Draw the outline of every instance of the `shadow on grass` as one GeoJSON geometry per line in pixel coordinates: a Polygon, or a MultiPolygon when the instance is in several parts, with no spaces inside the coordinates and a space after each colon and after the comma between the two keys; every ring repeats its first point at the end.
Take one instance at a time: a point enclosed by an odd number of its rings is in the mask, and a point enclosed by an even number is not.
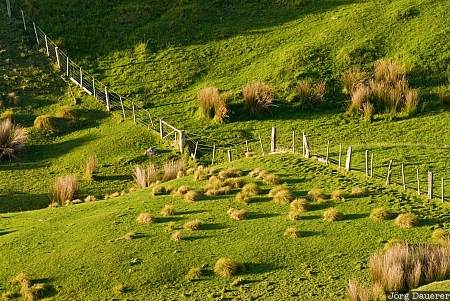
{"type": "Polygon", "coordinates": [[[183,238],[183,240],[188,241],[194,241],[210,238],[214,236],[210,235],[203,235],[201,236],[191,236],[183,238]]]}
{"type": "Polygon", "coordinates": [[[252,262],[244,264],[246,269],[244,273],[248,275],[265,273],[273,271],[277,269],[274,265],[267,263],[255,263],[252,262]]]}
{"type": "Polygon", "coordinates": [[[15,212],[34,210],[45,208],[50,204],[50,199],[48,194],[30,194],[22,192],[8,192],[5,194],[0,194],[0,213],[15,212]]]}
{"type": "Polygon", "coordinates": [[[355,214],[345,214],[344,216],[344,220],[354,220],[356,219],[365,218],[369,216],[369,214],[363,213],[359,213],[355,214]]]}
{"type": "Polygon", "coordinates": [[[170,217],[158,217],[156,220],[157,223],[161,223],[174,222],[179,221],[184,219],[181,217],[176,217],[172,216],[170,217]]]}
{"type": "Polygon", "coordinates": [[[301,216],[300,220],[315,220],[320,219],[323,217],[319,215],[307,215],[305,216],[301,216]]]}
{"type": "Polygon", "coordinates": [[[249,219],[254,219],[269,218],[278,216],[278,214],[268,213],[262,213],[257,212],[253,213],[250,213],[249,215],[249,219]]]}
{"type": "Polygon", "coordinates": [[[300,233],[300,237],[310,237],[317,236],[321,234],[322,234],[322,232],[314,231],[299,231],[300,233]]]}
{"type": "Polygon", "coordinates": [[[94,175],[93,178],[96,181],[129,181],[133,180],[132,176],[130,175],[94,175]]]}
{"type": "Polygon", "coordinates": [[[0,230],[0,236],[6,235],[12,233],[17,231],[15,230],[0,230]]]}
{"type": "Polygon", "coordinates": [[[202,225],[202,230],[218,230],[225,229],[228,228],[223,225],[224,224],[213,223],[210,223],[202,225]]]}

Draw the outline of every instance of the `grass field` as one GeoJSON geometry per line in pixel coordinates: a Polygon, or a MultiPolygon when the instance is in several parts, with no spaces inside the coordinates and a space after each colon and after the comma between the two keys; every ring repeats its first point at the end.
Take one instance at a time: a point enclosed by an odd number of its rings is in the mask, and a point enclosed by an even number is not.
{"type": "MultiPolygon", "coordinates": [[[[44,283],[50,285],[42,297],[52,300],[106,300],[110,299],[157,300],[343,300],[349,278],[369,283],[368,257],[392,239],[414,242],[429,242],[432,231],[437,228],[449,229],[448,205],[450,186],[449,161],[450,85],[450,4],[445,1],[396,0],[392,1],[311,0],[297,1],[115,1],[106,5],[101,1],[42,1],[12,0],[13,13],[17,15],[19,6],[75,61],[110,87],[159,117],[186,131],[191,141],[218,147],[215,160],[220,168],[237,167],[246,173],[259,166],[278,174],[297,197],[304,197],[312,188],[322,188],[327,195],[339,188],[349,193],[354,186],[366,189],[367,194],[338,201],[310,202],[311,208],[294,221],[288,219],[289,206],[276,204],[266,195],[274,185],[266,185],[247,175],[241,179],[245,182],[257,182],[263,193],[246,205],[235,201],[236,189],[226,196],[201,197],[199,201],[191,203],[170,195],[153,196],[150,189],[128,192],[133,185],[132,168],[138,164],[161,164],[181,157],[168,143],[161,141],[157,134],[129,120],[122,120],[120,112],[107,113],[102,104],[61,79],[30,36],[26,39],[19,19],[11,24],[2,16],[0,20],[0,113],[13,109],[15,122],[27,128],[29,135],[25,150],[15,161],[0,161],[0,297],[20,298],[20,287],[10,281],[20,273],[25,272],[33,283],[44,283]],[[417,114],[376,114],[371,123],[345,113],[349,97],[342,92],[341,78],[344,71],[356,66],[368,72],[380,58],[390,58],[405,66],[409,85],[421,91],[417,114]],[[78,205],[49,208],[51,188],[55,178],[73,173],[80,181],[80,199],[92,194],[100,199],[113,192],[125,194],[116,198],[78,205]],[[206,86],[217,86],[221,92],[229,92],[229,117],[221,124],[198,115],[197,91],[206,86]],[[252,117],[244,107],[242,87],[252,81],[265,81],[274,89],[274,103],[267,112],[252,117]],[[306,132],[314,155],[325,156],[328,140],[331,162],[336,163],[339,144],[353,147],[353,171],[348,173],[300,156],[301,132],[306,132]],[[325,104],[308,109],[288,100],[294,85],[301,80],[326,83],[325,104]],[[391,220],[375,223],[369,217],[371,209],[384,206],[394,213],[414,212],[420,219],[419,226],[402,230],[391,220]],[[440,178],[444,178],[445,203],[426,199],[415,192],[415,168],[419,168],[422,193],[426,188],[426,171],[434,171],[436,197],[440,194],[440,178]],[[47,114],[55,116],[68,106],[75,114],[73,122],[58,117],[53,133],[42,133],[32,127],[36,117],[47,114]],[[237,276],[223,279],[213,273],[213,266],[219,257],[229,257],[245,265],[246,271],[237,276]],[[259,135],[268,153],[271,126],[278,128],[278,154],[260,157],[259,135]],[[92,154],[96,156],[98,164],[92,181],[83,180],[83,165],[92,154]],[[374,179],[363,176],[365,149],[374,154],[374,179]],[[230,207],[248,209],[249,219],[233,222],[226,213],[230,207]],[[344,215],[343,221],[327,222],[321,217],[329,207],[337,207],[344,215]],[[187,281],[185,276],[189,269],[201,266],[204,273],[198,281],[187,281]],[[142,212],[155,214],[156,223],[140,225],[135,218],[142,212]],[[200,218],[204,224],[199,231],[183,230],[183,223],[200,218]],[[391,186],[384,185],[388,160],[395,160],[391,186]],[[293,240],[282,234],[290,226],[298,227],[300,237],[293,240]],[[177,213],[169,217],[159,214],[165,204],[173,204],[177,213]],[[400,163],[405,163],[407,192],[401,189],[400,163]],[[257,157],[244,159],[245,139],[257,157]],[[181,230],[186,237],[180,241],[170,240],[174,230],[181,230]],[[148,159],[143,152],[150,147],[157,147],[157,155],[148,159]],[[296,133],[296,154],[288,153],[292,146],[292,130],[296,133]],[[227,150],[232,150],[234,161],[227,164],[227,150]],[[446,98],[440,103],[437,91],[446,91],[446,98]],[[8,99],[12,92],[17,97],[14,105],[8,99]],[[122,239],[129,232],[135,233],[130,239],[122,239]]],[[[202,192],[206,182],[186,176],[168,182],[175,187],[185,185],[202,192]]],[[[211,163],[211,149],[199,149],[200,163],[211,163]]],[[[438,282],[424,288],[447,290],[447,282],[438,282]]]]}

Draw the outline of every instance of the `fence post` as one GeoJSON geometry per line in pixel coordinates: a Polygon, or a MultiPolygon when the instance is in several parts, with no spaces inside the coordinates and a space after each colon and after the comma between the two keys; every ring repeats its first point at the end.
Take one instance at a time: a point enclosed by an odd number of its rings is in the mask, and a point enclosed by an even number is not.
{"type": "Polygon", "coordinates": [[[371,153],[370,166],[370,176],[372,179],[373,175],[373,161],[374,157],[373,153],[371,153]]]}
{"type": "Polygon", "coordinates": [[[215,158],[216,146],[214,143],[213,147],[212,156],[212,166],[214,164],[215,158]]]}
{"type": "Polygon", "coordinates": [[[232,161],[232,157],[231,152],[232,151],[228,150],[227,151],[228,162],[231,162],[232,161]]]}
{"type": "Polygon", "coordinates": [[[350,171],[351,169],[351,160],[352,152],[352,148],[350,145],[347,150],[347,154],[345,168],[346,171],[350,171]]]}
{"type": "Polygon", "coordinates": [[[367,178],[369,176],[368,161],[368,150],[365,150],[365,174],[367,178]]]}
{"type": "Polygon", "coordinates": [[[195,148],[193,156],[193,159],[196,160],[196,156],[198,148],[198,141],[196,141],[195,148]]]}
{"type": "Polygon", "coordinates": [[[186,137],[185,132],[184,130],[180,130],[179,133],[179,143],[180,153],[183,153],[185,147],[186,141],[186,137]]]}
{"type": "Polygon", "coordinates": [[[105,96],[107,109],[108,113],[111,109],[110,108],[109,94],[108,93],[107,86],[105,86],[105,96]]]}
{"type": "Polygon", "coordinates": [[[33,26],[35,34],[36,39],[38,46],[40,43],[39,38],[37,32],[36,26],[34,22],[33,21],[33,26]]]}
{"type": "Polygon", "coordinates": [[[6,5],[8,17],[11,18],[11,11],[10,0],[6,0],[6,5]]]}
{"type": "Polygon", "coordinates": [[[135,108],[134,101],[132,104],[132,108],[133,120],[136,125],[136,121],[135,108]]]}
{"type": "Polygon", "coordinates": [[[402,162],[401,167],[402,181],[403,189],[405,192],[406,188],[405,176],[404,171],[404,165],[402,162]]]}
{"type": "Polygon", "coordinates": [[[50,55],[48,44],[48,41],[46,33],[44,36],[45,41],[46,49],[47,56],[51,56],[50,55]]]}
{"type": "Polygon", "coordinates": [[[441,200],[443,204],[444,201],[444,179],[445,178],[441,177],[441,200]]]}
{"type": "Polygon", "coordinates": [[[263,157],[265,154],[264,149],[261,136],[259,134],[259,140],[262,154],[263,157]]]}
{"type": "Polygon", "coordinates": [[[389,185],[390,183],[391,173],[393,160],[390,160],[389,163],[388,168],[386,181],[386,185],[389,185]]]}
{"type": "Polygon", "coordinates": [[[119,96],[121,107],[124,120],[125,120],[126,116],[125,117],[125,112],[122,98],[123,97],[119,96]]]}
{"type": "Polygon", "coordinates": [[[428,199],[430,199],[431,200],[433,196],[433,173],[429,171],[428,174],[428,199]]]}
{"type": "Polygon", "coordinates": [[[292,153],[295,154],[295,131],[293,131],[292,134],[292,153]]]}
{"type": "Polygon", "coordinates": [[[96,99],[96,90],[95,83],[95,79],[96,78],[92,77],[92,83],[93,91],[93,95],[96,99]]]}
{"type": "Polygon", "coordinates": [[[60,59],[59,55],[59,51],[58,46],[55,46],[55,53],[57,61],[57,65],[60,70],[61,68],[60,59]]]}
{"type": "Polygon", "coordinates": [[[69,58],[67,55],[66,62],[66,74],[68,78],[69,76],[69,70],[70,72],[69,67],[69,58]]]}
{"type": "Polygon", "coordinates": [[[304,157],[307,159],[311,158],[310,157],[310,150],[307,139],[306,135],[303,132],[303,137],[304,153],[304,157]]]}
{"type": "Polygon", "coordinates": [[[246,151],[245,155],[248,156],[249,152],[248,141],[247,139],[245,142],[246,147],[246,151]]]}
{"type": "Polygon", "coordinates": [[[342,144],[339,144],[339,154],[338,163],[338,167],[341,168],[341,164],[342,148],[342,144]]]}
{"type": "Polygon", "coordinates": [[[22,19],[25,32],[26,30],[27,32],[26,21],[25,23],[25,18],[23,10],[21,10],[22,19]]]}
{"type": "Polygon", "coordinates": [[[327,143],[326,156],[326,165],[330,164],[329,163],[329,149],[330,143],[329,139],[327,143]]]}
{"type": "Polygon", "coordinates": [[[81,66],[79,70],[80,72],[80,87],[83,88],[83,76],[82,69],[81,66]]]}
{"type": "Polygon", "coordinates": [[[276,128],[274,127],[272,127],[271,138],[271,153],[275,153],[276,149],[276,141],[277,135],[276,128]]]}
{"type": "Polygon", "coordinates": [[[164,136],[163,129],[163,124],[162,119],[158,120],[160,121],[160,139],[163,139],[164,138],[163,134],[164,136]]]}

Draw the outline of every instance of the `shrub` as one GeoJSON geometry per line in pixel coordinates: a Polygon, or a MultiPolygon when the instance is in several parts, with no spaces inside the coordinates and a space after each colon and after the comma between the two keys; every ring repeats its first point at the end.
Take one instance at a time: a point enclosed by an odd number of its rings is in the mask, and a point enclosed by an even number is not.
{"type": "Polygon", "coordinates": [[[300,236],[300,232],[294,227],[291,227],[287,228],[284,232],[284,236],[290,238],[299,238],[300,236]]]}
{"type": "Polygon", "coordinates": [[[230,178],[234,178],[242,176],[242,171],[236,168],[228,168],[219,172],[218,177],[222,180],[224,180],[230,178]]]}
{"type": "Polygon", "coordinates": [[[197,95],[199,106],[199,111],[201,116],[207,118],[214,118],[216,121],[221,122],[228,116],[228,110],[226,102],[226,97],[221,97],[219,90],[215,87],[208,87],[200,90],[197,95]]]}
{"type": "Polygon", "coordinates": [[[432,234],[432,242],[444,245],[449,245],[450,241],[450,231],[445,229],[439,228],[435,230],[434,230],[432,234]]]}
{"type": "Polygon", "coordinates": [[[328,208],[328,209],[324,211],[323,217],[325,221],[329,221],[329,222],[342,220],[344,217],[344,216],[338,209],[334,208],[328,208]]]}
{"type": "Polygon", "coordinates": [[[258,195],[259,193],[258,185],[255,183],[248,183],[242,187],[241,192],[249,197],[252,197],[258,195]]]}
{"type": "Polygon", "coordinates": [[[248,215],[248,211],[245,209],[240,209],[230,208],[227,212],[227,213],[230,217],[231,218],[237,221],[243,220],[247,219],[248,215]]]}
{"type": "Polygon", "coordinates": [[[419,220],[417,216],[413,213],[401,213],[403,214],[399,214],[395,220],[395,224],[401,228],[408,229],[413,227],[419,224],[419,220]]]}
{"type": "Polygon", "coordinates": [[[92,155],[93,156],[89,156],[86,161],[84,171],[84,178],[87,180],[92,180],[94,172],[95,172],[97,164],[97,161],[96,156],[92,155]]]}
{"type": "Polygon", "coordinates": [[[271,106],[273,99],[273,92],[272,88],[268,85],[264,83],[260,82],[255,82],[253,83],[248,83],[243,89],[244,103],[250,114],[256,114],[262,112],[266,110],[271,106]]]}
{"type": "Polygon", "coordinates": [[[185,278],[185,279],[189,281],[197,280],[201,278],[203,274],[203,271],[201,267],[193,267],[186,273],[185,278]]]}
{"type": "Polygon", "coordinates": [[[184,223],[183,227],[187,230],[191,230],[195,231],[196,230],[200,230],[202,225],[203,224],[201,220],[197,219],[193,219],[193,220],[188,221],[184,223]]]}
{"type": "Polygon", "coordinates": [[[67,175],[69,176],[58,177],[55,181],[53,185],[53,191],[52,189],[51,199],[52,203],[59,205],[64,205],[66,201],[70,201],[74,199],[79,188],[78,183],[76,177],[72,175],[67,175]]]}
{"type": "Polygon", "coordinates": [[[289,204],[294,198],[294,197],[291,192],[287,189],[283,189],[285,190],[279,190],[273,197],[273,201],[278,204],[289,204]]]}
{"type": "Polygon", "coordinates": [[[331,194],[331,199],[337,201],[343,200],[345,197],[345,192],[343,190],[338,189],[334,190],[331,194]]]}
{"type": "Polygon", "coordinates": [[[351,69],[345,72],[344,73],[342,77],[343,93],[346,94],[351,94],[355,87],[359,85],[364,83],[368,78],[369,77],[367,73],[356,68],[351,69]]]}
{"type": "Polygon", "coordinates": [[[379,207],[381,208],[375,208],[371,211],[370,216],[371,219],[378,222],[384,220],[388,220],[390,217],[390,212],[385,208],[383,207],[379,207]]]}
{"type": "Polygon", "coordinates": [[[229,258],[219,258],[216,262],[214,266],[214,272],[218,275],[222,277],[228,277],[239,274],[245,270],[244,265],[229,258]]]}
{"type": "Polygon", "coordinates": [[[305,199],[295,199],[290,203],[290,207],[292,211],[293,210],[300,212],[304,212],[308,210],[309,209],[309,205],[305,199]]]}
{"type": "Polygon", "coordinates": [[[288,213],[288,219],[293,221],[298,220],[300,219],[301,213],[301,212],[297,210],[291,209],[288,213]]]}
{"type": "Polygon", "coordinates": [[[27,133],[25,129],[12,123],[11,119],[7,119],[0,122],[0,159],[10,160],[16,157],[19,151],[23,149],[25,142],[27,138],[27,133]]]}
{"type": "Polygon", "coordinates": [[[326,90],[326,86],[324,82],[321,82],[316,84],[312,84],[307,81],[303,80],[298,82],[294,89],[293,94],[289,95],[291,100],[299,102],[301,107],[308,108],[314,108],[319,105],[320,105],[324,102],[324,98],[326,90]]]}
{"type": "Polygon", "coordinates": [[[174,205],[170,204],[166,204],[161,211],[161,214],[164,216],[171,216],[175,215],[175,209],[174,205]]]}
{"type": "Polygon", "coordinates": [[[33,125],[34,128],[44,133],[53,133],[55,130],[55,123],[54,118],[49,115],[42,115],[35,118],[33,125]]]}
{"type": "Polygon", "coordinates": [[[148,213],[140,213],[136,219],[138,223],[143,224],[150,224],[155,222],[155,218],[152,214],[148,213]]]}
{"type": "Polygon", "coordinates": [[[193,202],[198,200],[199,197],[199,193],[195,191],[191,190],[192,191],[188,191],[184,196],[184,199],[189,202],[193,202]]]}
{"type": "Polygon", "coordinates": [[[175,241],[179,241],[183,239],[184,237],[183,232],[179,230],[174,231],[171,235],[171,240],[175,241]]]}
{"type": "Polygon", "coordinates": [[[279,176],[274,174],[272,174],[268,173],[270,174],[265,174],[263,178],[263,183],[267,185],[276,185],[281,183],[281,180],[279,176]]]}
{"type": "Polygon", "coordinates": [[[377,251],[369,258],[369,272],[374,283],[378,283],[387,291],[397,291],[410,290],[432,282],[450,278],[450,249],[444,246],[428,244],[420,244],[414,245],[406,243],[398,243],[393,245],[385,251],[377,251]]]}
{"type": "Polygon", "coordinates": [[[323,192],[323,190],[319,188],[313,188],[307,193],[307,197],[311,200],[318,201],[322,199],[326,199],[327,197],[323,192]]]}

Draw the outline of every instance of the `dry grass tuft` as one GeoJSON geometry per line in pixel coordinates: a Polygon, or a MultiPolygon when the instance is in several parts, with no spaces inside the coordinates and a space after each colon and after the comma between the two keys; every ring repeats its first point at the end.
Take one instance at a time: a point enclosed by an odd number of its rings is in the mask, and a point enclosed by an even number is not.
{"type": "Polygon", "coordinates": [[[337,189],[333,191],[330,196],[331,196],[331,199],[335,201],[340,201],[344,199],[345,197],[345,193],[344,191],[340,189],[337,189]]]}
{"type": "Polygon", "coordinates": [[[198,166],[194,173],[194,178],[196,181],[200,181],[205,180],[209,177],[208,176],[212,174],[212,169],[201,165],[199,166],[198,166]]]}
{"type": "Polygon", "coordinates": [[[279,185],[274,187],[269,191],[268,196],[270,197],[274,197],[278,192],[283,190],[287,190],[289,188],[285,185],[279,185]]]}
{"type": "Polygon", "coordinates": [[[359,187],[353,187],[351,191],[351,196],[354,197],[362,197],[367,195],[367,190],[363,188],[359,187]]]}
{"type": "Polygon", "coordinates": [[[244,102],[246,107],[251,114],[255,114],[260,113],[267,110],[272,104],[274,96],[273,97],[273,92],[272,88],[268,85],[262,82],[256,82],[252,83],[248,83],[243,89],[244,102]]]}
{"type": "Polygon", "coordinates": [[[171,240],[176,241],[181,241],[184,237],[183,232],[181,230],[178,230],[174,231],[171,235],[171,240]]]}
{"type": "Polygon", "coordinates": [[[76,110],[68,106],[64,106],[59,108],[58,108],[56,112],[55,113],[55,117],[64,119],[71,123],[75,123],[76,121],[76,110]]]}
{"type": "Polygon", "coordinates": [[[351,94],[354,89],[359,85],[363,84],[369,77],[369,76],[366,72],[356,68],[347,71],[343,74],[342,78],[343,92],[346,94],[351,94]]]}
{"type": "Polygon", "coordinates": [[[200,230],[203,224],[201,220],[197,219],[192,219],[194,220],[190,220],[184,223],[183,228],[187,230],[191,230],[193,231],[200,230]]]}
{"type": "Polygon", "coordinates": [[[243,183],[243,182],[240,178],[234,177],[233,178],[229,178],[225,180],[225,186],[229,186],[233,188],[238,188],[242,187],[243,183]]]}
{"type": "Polygon", "coordinates": [[[185,278],[186,280],[191,281],[199,280],[203,275],[203,271],[201,267],[193,267],[186,273],[185,278]]]}
{"type": "Polygon", "coordinates": [[[93,176],[95,172],[97,165],[97,160],[95,155],[92,155],[87,158],[84,169],[84,179],[89,180],[89,181],[93,179],[93,176]]]}
{"type": "Polygon", "coordinates": [[[184,175],[184,174],[186,170],[186,163],[182,160],[177,160],[179,161],[174,161],[166,162],[163,167],[163,181],[167,181],[175,179],[181,174],[184,175]]]}
{"type": "Polygon", "coordinates": [[[241,191],[242,192],[237,193],[235,199],[236,201],[241,203],[246,204],[250,203],[251,198],[252,197],[247,194],[241,191]]]}
{"type": "Polygon", "coordinates": [[[132,240],[136,238],[137,238],[137,234],[134,232],[132,231],[127,233],[120,238],[123,240],[132,240]]]}
{"type": "Polygon", "coordinates": [[[139,188],[145,188],[150,186],[158,181],[158,171],[154,165],[152,164],[147,165],[149,166],[141,166],[137,165],[134,169],[133,176],[135,182],[139,188]]]}
{"type": "Polygon", "coordinates": [[[184,196],[184,199],[188,202],[194,202],[198,200],[200,196],[200,194],[196,191],[190,190],[192,191],[188,191],[184,196]]]}
{"type": "Polygon", "coordinates": [[[235,261],[229,258],[221,258],[216,261],[216,262],[214,266],[214,272],[218,275],[222,277],[228,277],[239,274],[245,270],[245,268],[243,264],[235,261]]]}
{"type": "Polygon", "coordinates": [[[75,176],[71,175],[59,177],[54,182],[52,191],[51,198],[52,203],[59,205],[64,205],[68,201],[72,201],[75,197],[79,189],[78,182],[75,176]]]}
{"type": "Polygon", "coordinates": [[[241,192],[249,197],[251,197],[255,196],[259,194],[259,189],[257,184],[255,183],[248,183],[242,187],[241,192]]]}
{"type": "Polygon", "coordinates": [[[27,138],[27,134],[26,130],[21,127],[16,125],[9,119],[4,119],[6,120],[0,121],[0,159],[4,159],[9,160],[14,159],[18,153],[22,150],[25,144],[27,138]]]}
{"type": "Polygon", "coordinates": [[[35,118],[33,125],[34,128],[44,133],[53,133],[55,130],[55,121],[53,117],[49,115],[42,115],[35,118]]]}
{"type": "Polygon", "coordinates": [[[121,283],[116,285],[112,288],[114,294],[119,295],[125,293],[127,289],[125,285],[121,283]]]}
{"type": "Polygon", "coordinates": [[[88,203],[97,201],[96,197],[93,195],[88,195],[84,200],[85,203],[88,203]]]}
{"type": "Polygon", "coordinates": [[[338,209],[334,208],[328,208],[328,209],[324,211],[323,217],[325,221],[329,221],[330,222],[342,220],[344,217],[344,216],[338,209]]]}
{"type": "Polygon", "coordinates": [[[301,216],[301,211],[291,209],[288,213],[288,219],[292,221],[299,220],[301,216]]]}
{"type": "Polygon", "coordinates": [[[377,222],[390,219],[391,214],[390,213],[387,209],[383,207],[378,207],[380,208],[375,208],[371,211],[370,216],[371,219],[377,222]]]}
{"type": "Polygon", "coordinates": [[[227,212],[228,215],[234,220],[238,221],[247,219],[248,215],[248,211],[245,209],[240,209],[230,208],[227,212]]]}
{"type": "Polygon", "coordinates": [[[170,204],[166,204],[161,211],[161,214],[164,216],[171,216],[175,215],[175,209],[174,205],[170,204]]]}
{"type": "Polygon", "coordinates": [[[150,224],[155,222],[155,218],[152,214],[148,213],[140,213],[136,219],[138,223],[143,224],[150,224]]]}
{"type": "Polygon", "coordinates": [[[403,214],[399,214],[395,220],[395,224],[401,228],[407,229],[412,228],[415,226],[419,224],[419,220],[417,216],[413,213],[401,213],[403,214]]]}
{"type": "Polygon", "coordinates": [[[291,191],[286,188],[284,189],[278,190],[273,196],[273,201],[277,204],[289,204],[294,198],[293,193],[292,195],[291,191]]]}
{"type": "Polygon", "coordinates": [[[163,185],[159,184],[157,184],[153,186],[152,191],[152,195],[154,196],[170,194],[172,192],[173,188],[170,186],[163,185]]]}
{"type": "Polygon", "coordinates": [[[300,232],[296,229],[298,228],[292,227],[290,227],[285,230],[283,235],[286,237],[291,238],[299,238],[300,236],[300,232]]]}
{"type": "Polygon", "coordinates": [[[448,246],[450,246],[450,230],[439,228],[434,230],[431,237],[433,243],[436,243],[448,246]]]}
{"type": "Polygon", "coordinates": [[[197,96],[199,107],[199,112],[202,117],[207,118],[214,118],[216,121],[221,122],[228,117],[227,98],[229,98],[225,95],[221,96],[218,88],[214,87],[207,87],[202,89],[198,92],[197,96]]]}
{"type": "Polygon", "coordinates": [[[264,170],[260,168],[256,168],[254,169],[248,174],[252,177],[259,177],[260,173],[264,170]]]}
{"type": "Polygon", "coordinates": [[[354,280],[350,280],[347,287],[347,294],[350,301],[380,301],[384,300],[384,291],[382,287],[378,284],[373,284],[370,288],[366,288],[360,285],[358,281],[354,280]]]}
{"type": "Polygon", "coordinates": [[[306,199],[295,199],[290,203],[290,207],[292,211],[293,210],[300,212],[305,212],[309,209],[309,205],[306,199]]]}
{"type": "Polygon", "coordinates": [[[236,168],[228,168],[219,172],[218,177],[222,180],[224,180],[230,178],[234,178],[241,177],[243,173],[242,171],[236,168]]]}
{"type": "Polygon", "coordinates": [[[260,176],[263,175],[263,176],[262,180],[264,184],[269,185],[277,185],[281,183],[281,178],[277,175],[269,173],[266,174],[262,173],[261,172],[260,176]]]}
{"type": "Polygon", "coordinates": [[[325,99],[324,97],[326,92],[326,86],[324,82],[321,82],[316,84],[312,84],[305,80],[303,80],[298,82],[294,89],[292,97],[291,95],[293,101],[297,101],[300,102],[300,106],[308,108],[314,108],[319,105],[323,104],[325,99]]]}
{"type": "Polygon", "coordinates": [[[322,189],[318,188],[312,188],[307,194],[307,198],[314,201],[324,200],[327,199],[327,195],[324,194],[322,189]]]}

